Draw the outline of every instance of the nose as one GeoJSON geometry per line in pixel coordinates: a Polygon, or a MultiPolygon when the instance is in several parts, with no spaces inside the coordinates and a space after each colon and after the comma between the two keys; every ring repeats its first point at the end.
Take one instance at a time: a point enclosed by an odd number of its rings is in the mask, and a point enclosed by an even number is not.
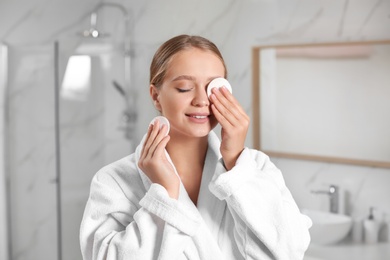
{"type": "Polygon", "coordinates": [[[209,106],[210,104],[207,94],[206,90],[203,88],[199,88],[195,93],[194,97],[192,101],[192,105],[198,107],[209,106]]]}

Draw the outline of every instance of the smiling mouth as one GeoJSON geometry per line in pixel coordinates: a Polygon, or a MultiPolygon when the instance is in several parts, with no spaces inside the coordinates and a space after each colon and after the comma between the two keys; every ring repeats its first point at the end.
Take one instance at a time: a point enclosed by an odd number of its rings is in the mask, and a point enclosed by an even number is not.
{"type": "Polygon", "coordinates": [[[187,114],[188,117],[190,117],[198,119],[204,119],[209,117],[211,115],[193,115],[187,114]]]}

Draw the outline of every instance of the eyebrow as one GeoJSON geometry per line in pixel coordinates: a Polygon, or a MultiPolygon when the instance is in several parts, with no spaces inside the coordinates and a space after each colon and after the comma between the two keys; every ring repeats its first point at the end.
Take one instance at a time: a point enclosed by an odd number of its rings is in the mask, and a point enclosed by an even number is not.
{"type": "Polygon", "coordinates": [[[173,81],[186,80],[195,81],[195,77],[187,75],[181,75],[177,77],[172,80],[173,81]]]}
{"type": "MultiPolygon", "coordinates": [[[[196,81],[196,78],[192,76],[188,75],[181,75],[177,77],[172,80],[172,81],[187,80],[192,81],[196,81]]],[[[213,76],[215,77],[210,77],[209,76],[208,81],[210,81],[216,78],[221,77],[219,76],[213,76]]]]}

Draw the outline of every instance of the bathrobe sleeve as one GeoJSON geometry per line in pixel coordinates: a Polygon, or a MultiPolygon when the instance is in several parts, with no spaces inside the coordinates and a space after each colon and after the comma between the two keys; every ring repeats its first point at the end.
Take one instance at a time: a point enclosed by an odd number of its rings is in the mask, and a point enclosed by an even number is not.
{"type": "Polygon", "coordinates": [[[166,190],[158,184],[152,184],[146,193],[138,174],[131,174],[131,167],[121,174],[121,170],[108,166],[99,171],[92,180],[90,194],[85,210],[80,230],[80,241],[83,260],[104,260],[138,259],[142,260],[157,259],[177,259],[184,250],[191,238],[197,231],[199,224],[199,215],[176,200],[170,198],[166,190]]]}
{"type": "Polygon", "coordinates": [[[234,219],[234,238],[240,252],[245,259],[303,259],[304,253],[307,249],[310,242],[309,228],[312,224],[311,220],[300,212],[290,192],[286,186],[281,173],[264,153],[246,148],[241,154],[233,168],[229,171],[215,174],[209,186],[210,191],[221,200],[226,200],[228,208],[234,219]]]}

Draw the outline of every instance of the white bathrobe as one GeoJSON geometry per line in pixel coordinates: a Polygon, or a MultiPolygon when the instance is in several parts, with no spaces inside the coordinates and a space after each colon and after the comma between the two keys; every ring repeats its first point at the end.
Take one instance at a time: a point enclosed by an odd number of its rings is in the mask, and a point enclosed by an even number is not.
{"type": "Polygon", "coordinates": [[[106,166],[97,172],[92,181],[89,199],[87,203],[81,225],[80,238],[83,259],[132,260],[136,259],[143,260],[159,259],[164,260],[186,259],[195,260],[283,259],[289,260],[302,259],[310,241],[309,230],[312,221],[300,212],[290,192],[285,184],[281,173],[264,153],[254,150],[245,148],[238,159],[235,166],[229,171],[224,168],[220,151],[220,141],[213,131],[209,135],[209,142],[197,205],[194,205],[181,183],[179,200],[171,199],[163,186],[151,182],[138,166],[143,140],[133,154],[106,166]]]}

